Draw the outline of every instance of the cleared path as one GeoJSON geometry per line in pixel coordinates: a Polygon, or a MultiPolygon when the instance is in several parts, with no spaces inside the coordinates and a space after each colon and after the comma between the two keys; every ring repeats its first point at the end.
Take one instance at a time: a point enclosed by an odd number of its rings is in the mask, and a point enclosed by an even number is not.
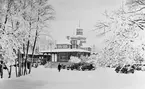
{"type": "Polygon", "coordinates": [[[114,69],[104,68],[98,68],[97,70],[93,71],[73,71],[63,70],[60,72],[59,73],[56,69],[52,69],[40,67],[38,68],[33,70],[31,75],[24,76],[19,78],[5,79],[1,81],[0,82],[0,89],[145,89],[145,72],[135,72],[135,74],[118,74],[114,72],[114,69]]]}

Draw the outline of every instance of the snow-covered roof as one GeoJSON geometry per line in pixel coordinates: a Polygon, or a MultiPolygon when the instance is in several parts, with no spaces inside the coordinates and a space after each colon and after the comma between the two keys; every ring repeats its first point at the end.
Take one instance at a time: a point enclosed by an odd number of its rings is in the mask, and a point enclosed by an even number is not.
{"type": "Polygon", "coordinates": [[[88,51],[81,49],[53,49],[51,50],[47,50],[41,51],[41,53],[45,53],[56,52],[83,52],[90,53],[90,51],[88,51]]]}
{"type": "Polygon", "coordinates": [[[69,37],[72,39],[73,38],[80,38],[85,39],[87,38],[81,35],[77,35],[69,37]]]}
{"type": "MultiPolygon", "coordinates": [[[[34,55],[39,55],[41,53],[35,53],[34,51],[34,55]]],[[[31,55],[32,53],[32,51],[29,51],[28,54],[31,55]]],[[[22,54],[25,52],[21,51],[22,54]]]]}

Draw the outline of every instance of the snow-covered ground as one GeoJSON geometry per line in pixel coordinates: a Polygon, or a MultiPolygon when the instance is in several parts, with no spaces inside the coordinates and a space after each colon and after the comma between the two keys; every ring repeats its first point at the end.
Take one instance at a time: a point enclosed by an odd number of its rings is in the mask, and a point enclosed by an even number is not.
{"type": "Polygon", "coordinates": [[[104,68],[98,68],[97,70],[93,71],[75,71],[63,70],[60,72],[57,71],[57,69],[51,69],[40,66],[39,68],[35,69],[34,68],[32,72],[30,75],[19,77],[21,78],[14,78],[15,74],[13,74],[12,79],[5,79],[0,82],[0,89],[145,89],[145,72],[136,72],[133,74],[119,74],[115,73],[114,69],[104,68]]]}

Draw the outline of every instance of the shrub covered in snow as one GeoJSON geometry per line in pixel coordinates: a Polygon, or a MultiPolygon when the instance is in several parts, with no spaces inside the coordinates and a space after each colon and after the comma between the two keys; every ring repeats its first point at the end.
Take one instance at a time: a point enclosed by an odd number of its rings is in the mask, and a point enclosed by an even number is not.
{"type": "Polygon", "coordinates": [[[71,56],[69,62],[73,63],[77,63],[81,62],[81,59],[77,57],[73,56],[71,56]]]}
{"type": "Polygon", "coordinates": [[[88,57],[89,56],[85,56],[81,55],[80,58],[73,56],[71,56],[69,62],[76,63],[83,62],[92,63],[96,63],[97,60],[96,55],[92,55],[88,57]]]}
{"type": "Polygon", "coordinates": [[[87,59],[86,63],[87,62],[88,63],[92,63],[96,64],[97,62],[97,55],[90,55],[87,59]]]}

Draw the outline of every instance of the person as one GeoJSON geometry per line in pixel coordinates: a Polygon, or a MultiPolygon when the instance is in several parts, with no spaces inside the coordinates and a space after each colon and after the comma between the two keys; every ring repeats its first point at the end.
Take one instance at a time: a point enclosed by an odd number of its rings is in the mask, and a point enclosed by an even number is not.
{"type": "Polygon", "coordinates": [[[59,62],[58,69],[59,73],[61,69],[61,64],[59,62]]]}
{"type": "Polygon", "coordinates": [[[0,75],[2,79],[3,77],[3,61],[0,61],[0,75]]]}
{"type": "Polygon", "coordinates": [[[29,61],[27,61],[27,69],[30,69],[31,65],[31,62],[29,61]]]}

